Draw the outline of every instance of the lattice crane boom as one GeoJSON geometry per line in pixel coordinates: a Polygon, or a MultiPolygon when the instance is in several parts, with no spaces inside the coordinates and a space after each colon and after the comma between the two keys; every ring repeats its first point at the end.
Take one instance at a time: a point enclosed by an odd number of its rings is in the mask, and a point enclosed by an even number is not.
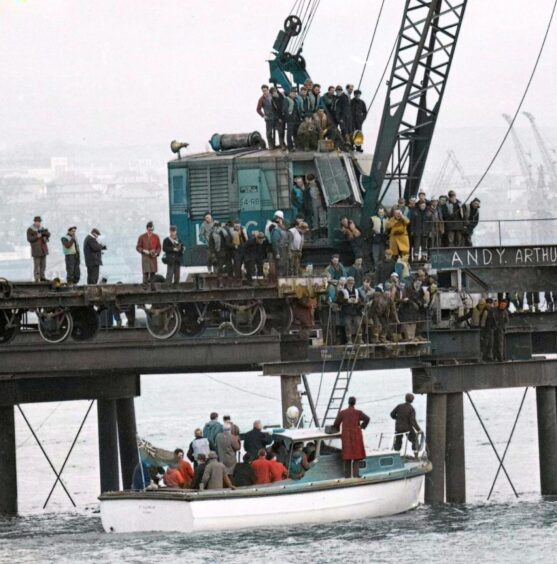
{"type": "Polygon", "coordinates": [[[539,149],[546,174],[549,176],[552,190],[557,190],[557,169],[555,161],[551,157],[550,151],[545,142],[536,124],[534,116],[528,112],[523,112],[526,118],[530,121],[535,138],[539,149]]]}
{"type": "MultiPolygon", "coordinates": [[[[513,126],[511,130],[511,135],[521,172],[525,179],[526,185],[528,189],[533,188],[534,184],[532,173],[532,167],[522,143],[513,126]]],[[[512,123],[512,117],[508,114],[502,114],[502,116],[510,126],[512,123]]]]}

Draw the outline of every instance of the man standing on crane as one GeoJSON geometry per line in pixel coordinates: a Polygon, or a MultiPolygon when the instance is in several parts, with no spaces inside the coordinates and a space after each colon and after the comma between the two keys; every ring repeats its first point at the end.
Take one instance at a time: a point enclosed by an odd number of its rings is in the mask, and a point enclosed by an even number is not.
{"type": "Polygon", "coordinates": [[[366,457],[362,431],[369,423],[370,419],[366,414],[355,408],[356,398],[352,396],[348,401],[349,407],[340,411],[335,420],[334,427],[341,430],[342,446],[342,458],[344,462],[344,474],[346,478],[355,477],[359,477],[359,466],[358,462],[366,457]]]}

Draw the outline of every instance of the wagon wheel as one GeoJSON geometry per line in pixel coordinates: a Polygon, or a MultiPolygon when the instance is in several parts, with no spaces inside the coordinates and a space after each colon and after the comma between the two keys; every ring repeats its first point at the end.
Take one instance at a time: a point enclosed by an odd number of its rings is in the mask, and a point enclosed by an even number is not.
{"type": "Polygon", "coordinates": [[[162,340],[168,339],[175,335],[181,324],[181,316],[178,307],[174,305],[158,305],[156,306],[145,307],[147,325],[147,329],[151,336],[157,339],[162,340]]]}
{"type": "Polygon", "coordinates": [[[264,306],[257,302],[250,302],[246,303],[224,304],[228,307],[230,314],[230,323],[235,332],[241,336],[251,336],[257,334],[264,328],[266,320],[266,314],[264,306]]]}
{"type": "Polygon", "coordinates": [[[266,322],[265,327],[266,331],[274,330],[281,334],[284,334],[288,332],[294,320],[294,313],[291,304],[287,302],[276,302],[272,301],[265,304],[266,318],[266,322]]]}
{"type": "Polygon", "coordinates": [[[13,290],[13,286],[11,282],[4,278],[0,278],[0,298],[6,298],[6,299],[10,298],[13,290]]]}
{"type": "Polygon", "coordinates": [[[19,314],[17,311],[7,310],[0,310],[0,344],[6,344],[12,341],[19,331],[19,314]]]}
{"type": "Polygon", "coordinates": [[[36,314],[38,319],[38,327],[41,337],[47,342],[54,344],[63,342],[71,334],[73,327],[73,320],[70,313],[62,308],[41,308],[36,310],[36,314]]]}
{"type": "Polygon", "coordinates": [[[188,337],[195,337],[203,333],[207,326],[206,315],[207,309],[207,305],[201,305],[193,303],[186,303],[181,306],[180,311],[182,320],[180,328],[180,333],[188,337]]]}
{"type": "Polygon", "coordinates": [[[83,341],[91,339],[96,335],[100,327],[100,322],[99,315],[93,307],[77,307],[70,310],[73,322],[73,329],[71,335],[74,340],[79,341],[83,341]]]}

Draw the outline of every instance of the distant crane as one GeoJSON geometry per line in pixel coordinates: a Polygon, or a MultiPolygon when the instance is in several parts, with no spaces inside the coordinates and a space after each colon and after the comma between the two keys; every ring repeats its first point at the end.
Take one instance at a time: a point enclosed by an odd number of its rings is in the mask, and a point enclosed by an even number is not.
{"type": "Polygon", "coordinates": [[[535,138],[541,155],[544,168],[544,171],[549,178],[549,183],[548,181],[550,191],[554,191],[557,190],[557,169],[555,160],[553,160],[550,150],[547,146],[535,122],[534,116],[528,112],[523,112],[526,118],[530,121],[535,138]]]}
{"type": "MultiPolygon", "coordinates": [[[[531,191],[534,187],[534,182],[532,174],[532,166],[527,156],[527,154],[521,141],[513,126],[511,133],[520,169],[525,181],[526,188],[531,191]]],[[[501,115],[508,123],[510,126],[512,123],[512,119],[510,115],[505,113],[501,115]]]]}
{"type": "Polygon", "coordinates": [[[449,186],[456,170],[458,172],[462,180],[466,183],[468,187],[472,187],[469,177],[465,173],[461,164],[453,150],[448,150],[447,155],[436,178],[433,189],[435,195],[437,195],[440,191],[449,186]],[[450,169],[448,165],[452,165],[450,169]]]}

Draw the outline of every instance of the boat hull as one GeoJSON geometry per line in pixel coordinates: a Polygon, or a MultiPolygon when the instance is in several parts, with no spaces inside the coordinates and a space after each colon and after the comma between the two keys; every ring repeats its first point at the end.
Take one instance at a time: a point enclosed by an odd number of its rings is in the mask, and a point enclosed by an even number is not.
{"type": "Polygon", "coordinates": [[[165,492],[160,495],[156,492],[148,492],[126,496],[101,496],[101,519],[105,531],[120,533],[156,531],[189,533],[199,531],[254,528],[312,523],[325,523],[346,520],[386,516],[404,512],[414,508],[418,505],[424,478],[422,474],[415,476],[379,482],[370,482],[366,480],[339,480],[334,486],[323,489],[310,486],[301,490],[289,491],[287,487],[278,485],[250,491],[254,493],[244,495],[238,490],[213,498],[203,498],[191,499],[179,492],[165,492]]]}

